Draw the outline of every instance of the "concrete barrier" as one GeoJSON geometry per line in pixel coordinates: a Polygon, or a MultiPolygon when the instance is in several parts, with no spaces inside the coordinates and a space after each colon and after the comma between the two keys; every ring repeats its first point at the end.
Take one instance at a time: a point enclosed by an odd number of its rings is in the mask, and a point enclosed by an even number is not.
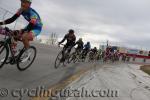
{"type": "Polygon", "coordinates": [[[121,58],[124,56],[121,56],[120,59],[121,60],[125,62],[132,62],[137,63],[135,62],[140,63],[150,64],[150,59],[146,58],[140,58],[133,56],[126,56],[125,58],[121,58]]]}

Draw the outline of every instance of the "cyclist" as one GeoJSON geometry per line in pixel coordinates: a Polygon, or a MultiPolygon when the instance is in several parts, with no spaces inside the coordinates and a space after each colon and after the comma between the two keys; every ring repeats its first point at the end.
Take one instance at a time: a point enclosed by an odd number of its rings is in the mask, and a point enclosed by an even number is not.
{"type": "Polygon", "coordinates": [[[24,29],[19,30],[19,34],[15,37],[21,38],[24,45],[25,49],[28,49],[30,44],[29,45],[29,41],[33,41],[34,37],[38,36],[40,33],[42,29],[43,24],[42,23],[41,19],[38,13],[33,9],[31,7],[32,0],[21,0],[21,8],[18,10],[16,14],[15,14],[10,18],[2,22],[0,22],[0,25],[4,25],[9,24],[13,22],[19,17],[20,17],[21,14],[29,23],[24,29]]]}
{"type": "Polygon", "coordinates": [[[68,33],[66,34],[62,40],[63,41],[61,41],[57,44],[59,45],[65,41],[66,39],[67,41],[67,42],[64,46],[62,54],[63,55],[61,61],[64,61],[65,60],[64,55],[64,51],[65,53],[66,49],[68,49],[67,53],[70,54],[72,47],[76,46],[75,45],[76,37],[74,33],[74,30],[73,29],[69,29],[68,33]]]}
{"type": "Polygon", "coordinates": [[[112,51],[111,53],[112,49],[111,46],[107,46],[104,56],[104,59],[110,59],[112,55],[112,51]]]}
{"type": "Polygon", "coordinates": [[[115,50],[117,51],[113,54],[115,54],[115,57],[118,61],[120,57],[120,55],[119,50],[115,50]]]}
{"type": "Polygon", "coordinates": [[[98,52],[97,47],[95,47],[92,49],[91,50],[95,56],[98,52]]]}
{"type": "Polygon", "coordinates": [[[82,53],[81,52],[83,48],[84,42],[83,44],[82,38],[78,38],[80,39],[74,44],[77,45],[78,45],[76,49],[77,54],[78,53],[82,53]]]}
{"type": "Polygon", "coordinates": [[[91,47],[91,46],[90,42],[87,42],[84,46],[82,53],[83,57],[86,57],[87,53],[90,51],[91,47]]]}

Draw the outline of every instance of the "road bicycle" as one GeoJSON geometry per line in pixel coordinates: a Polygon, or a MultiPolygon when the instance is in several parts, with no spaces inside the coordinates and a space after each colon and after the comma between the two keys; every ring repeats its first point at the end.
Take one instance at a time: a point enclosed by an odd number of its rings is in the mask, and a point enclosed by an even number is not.
{"type": "MultiPolygon", "coordinates": [[[[14,35],[15,31],[11,30],[7,27],[4,28],[0,27],[0,34],[6,35],[5,36],[5,38],[1,41],[0,42],[0,68],[2,68],[5,64],[9,64],[13,65],[16,64],[18,69],[21,71],[23,71],[30,67],[34,61],[36,57],[36,52],[37,54],[36,48],[33,46],[31,46],[27,49],[26,49],[23,47],[22,49],[18,50],[18,54],[14,54],[12,46],[14,41],[14,35]],[[10,58],[9,56],[10,53],[10,58]]],[[[19,41],[23,41],[20,39],[16,40],[19,41]]]]}

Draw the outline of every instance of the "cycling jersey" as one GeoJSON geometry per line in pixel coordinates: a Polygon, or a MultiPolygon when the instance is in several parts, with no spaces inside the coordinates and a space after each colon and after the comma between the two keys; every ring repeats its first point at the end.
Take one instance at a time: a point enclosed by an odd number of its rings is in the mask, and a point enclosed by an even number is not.
{"type": "Polygon", "coordinates": [[[66,45],[70,46],[74,46],[75,45],[76,37],[73,33],[73,35],[70,35],[69,33],[67,34],[66,34],[61,42],[59,42],[60,44],[63,43],[66,39],[67,41],[66,45]]]}
{"type": "Polygon", "coordinates": [[[90,45],[86,44],[84,45],[84,49],[89,50],[90,50],[91,46],[92,45],[88,44],[90,45]]]}
{"type": "Polygon", "coordinates": [[[97,49],[91,49],[90,51],[94,53],[95,54],[99,53],[98,52],[97,49]]]}
{"type": "Polygon", "coordinates": [[[39,15],[34,9],[30,8],[26,11],[21,10],[23,9],[19,9],[17,13],[12,17],[4,21],[6,23],[4,24],[9,24],[13,22],[21,15],[30,23],[23,29],[23,32],[26,31],[30,32],[32,29],[32,32],[34,32],[36,36],[39,35],[42,29],[43,24],[42,23],[41,19],[39,15]]]}
{"type": "Polygon", "coordinates": [[[36,27],[41,27],[42,26],[42,22],[40,16],[39,15],[34,9],[30,8],[26,11],[20,11],[20,10],[17,12],[18,16],[22,15],[29,23],[33,23],[35,26],[36,27]]]}
{"type": "Polygon", "coordinates": [[[83,41],[79,41],[79,40],[75,43],[79,46],[76,48],[83,49],[83,43],[84,45],[83,41]]]}

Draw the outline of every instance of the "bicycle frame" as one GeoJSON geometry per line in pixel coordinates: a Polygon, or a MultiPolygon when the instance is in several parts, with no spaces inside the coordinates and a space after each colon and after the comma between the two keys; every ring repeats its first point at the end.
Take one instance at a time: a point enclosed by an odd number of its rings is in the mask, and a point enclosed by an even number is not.
{"type": "Polygon", "coordinates": [[[8,53],[8,55],[10,51],[11,55],[12,59],[13,57],[14,62],[16,62],[15,56],[13,52],[12,45],[11,47],[12,43],[13,36],[11,35],[12,31],[8,29],[4,29],[5,31],[5,36],[4,40],[2,40],[5,46],[7,46],[9,50],[8,53]],[[7,39],[7,37],[8,37],[8,38],[7,39]]]}

